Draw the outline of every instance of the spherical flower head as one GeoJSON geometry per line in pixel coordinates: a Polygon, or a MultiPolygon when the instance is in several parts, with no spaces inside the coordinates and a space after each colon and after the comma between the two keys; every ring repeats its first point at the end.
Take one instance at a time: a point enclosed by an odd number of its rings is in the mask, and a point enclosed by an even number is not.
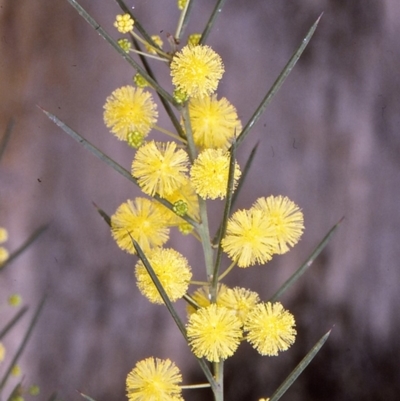
{"type": "Polygon", "coordinates": [[[276,253],[283,254],[289,251],[289,246],[294,246],[299,240],[303,232],[304,226],[304,219],[303,214],[300,209],[296,204],[286,197],[280,196],[270,196],[267,198],[259,198],[254,205],[254,208],[261,210],[265,213],[266,217],[270,220],[275,232],[278,243],[278,247],[276,253]]]}
{"type": "Polygon", "coordinates": [[[4,263],[9,257],[9,253],[7,249],[3,247],[0,247],[0,264],[4,263]]]}
{"type": "Polygon", "coordinates": [[[0,227],[0,244],[6,242],[8,239],[8,232],[6,228],[2,227],[0,227]]]}
{"type": "Polygon", "coordinates": [[[131,31],[132,31],[134,25],[134,21],[129,14],[124,14],[122,15],[117,15],[115,20],[114,25],[120,33],[127,33],[131,31]]]}
{"type": "MultiPolygon", "coordinates": [[[[192,274],[187,259],[183,257],[180,253],[172,249],[157,248],[146,255],[148,260],[170,300],[174,302],[182,297],[187,291],[192,274]]],[[[164,302],[146,269],[142,262],[141,260],[136,264],[135,273],[137,281],[137,285],[141,293],[153,303],[158,304],[163,304],[164,302]]]]}
{"type": "Polygon", "coordinates": [[[219,297],[218,302],[219,305],[231,310],[234,312],[243,325],[247,317],[248,313],[252,310],[259,301],[259,295],[255,292],[239,287],[232,288],[234,289],[229,288],[219,297]]]}
{"type": "Polygon", "coordinates": [[[127,86],[116,89],[107,99],[104,108],[104,121],[106,125],[118,139],[126,141],[128,133],[134,131],[139,131],[142,135],[146,136],[157,121],[158,116],[157,107],[152,98],[151,94],[140,88],[135,88],[131,86],[127,86]]]}
{"type": "Polygon", "coordinates": [[[241,322],[234,313],[226,308],[214,304],[201,309],[189,316],[187,327],[187,334],[190,345],[194,354],[200,358],[204,357],[211,362],[219,362],[233,355],[239,345],[240,341],[242,337],[241,322]]]}
{"type": "MultiPolygon", "coordinates": [[[[160,48],[162,48],[163,44],[163,42],[160,36],[158,35],[152,35],[151,38],[156,45],[160,48]]],[[[146,50],[151,54],[157,54],[157,52],[154,47],[150,44],[147,43],[145,46],[146,50]]]]}
{"type": "MultiPolygon", "coordinates": [[[[201,152],[194,162],[190,171],[190,180],[197,194],[204,199],[214,199],[218,198],[223,199],[226,195],[228,182],[229,170],[230,156],[229,152],[218,149],[207,149],[201,152]]],[[[237,181],[240,177],[241,173],[238,165],[235,161],[234,182],[234,188],[236,187],[237,181]]]]}
{"type": "Polygon", "coordinates": [[[277,241],[274,235],[275,231],[268,219],[265,219],[262,211],[254,209],[248,210],[240,210],[234,213],[228,221],[227,225],[226,234],[222,241],[222,247],[229,257],[237,263],[239,267],[244,268],[257,264],[263,264],[271,260],[272,256],[276,251],[277,247],[277,241]]]}
{"type": "Polygon", "coordinates": [[[165,215],[160,207],[157,207],[153,201],[143,198],[136,198],[134,201],[130,200],[120,205],[113,216],[111,216],[111,231],[114,239],[120,248],[132,254],[136,253],[134,246],[132,242],[132,238],[136,241],[145,253],[153,248],[161,246],[169,239],[169,230],[165,222],[165,215]]]}
{"type": "Polygon", "coordinates": [[[126,381],[127,396],[129,401],[183,401],[180,384],[182,381],[182,376],[176,365],[168,359],[164,360],[152,357],[138,362],[131,372],[128,375],[126,381]]]}
{"type": "Polygon", "coordinates": [[[171,194],[185,184],[187,180],[186,171],[187,173],[189,159],[187,153],[181,149],[177,149],[177,145],[175,142],[159,143],[161,142],[150,141],[138,149],[132,164],[132,173],[133,177],[137,178],[139,185],[143,192],[151,196],[157,193],[163,198],[171,194]]]}
{"type": "Polygon", "coordinates": [[[218,99],[215,95],[198,98],[190,98],[189,107],[190,120],[193,133],[193,137],[196,145],[201,149],[210,148],[220,148],[226,150],[230,145],[235,135],[240,133],[242,129],[241,123],[237,115],[235,107],[230,104],[226,98],[218,99]]]}
{"type": "Polygon", "coordinates": [[[284,309],[280,302],[273,303],[268,302],[258,304],[249,314],[243,329],[247,332],[246,339],[261,355],[277,356],[278,352],[287,350],[294,342],[296,334],[294,318],[292,314],[284,309]]]}
{"type": "MultiPolygon", "coordinates": [[[[193,300],[199,307],[203,308],[211,305],[211,301],[210,286],[203,286],[196,290],[191,296],[193,300]]],[[[219,301],[222,297],[224,293],[229,289],[225,284],[219,283],[217,286],[217,295],[216,304],[219,305],[219,301]]],[[[189,316],[197,311],[195,307],[188,303],[187,310],[189,316]]]]}
{"type": "Polygon", "coordinates": [[[188,40],[188,45],[192,46],[196,46],[199,45],[200,41],[202,35],[198,33],[194,33],[194,34],[189,35],[188,40]]]}
{"type": "Polygon", "coordinates": [[[122,39],[118,39],[117,43],[122,49],[123,50],[128,54],[132,46],[132,44],[129,40],[125,38],[120,38],[122,39]]]}
{"type": "Polygon", "coordinates": [[[0,342],[0,363],[4,361],[6,353],[6,350],[2,342],[0,342]]]}
{"type": "Polygon", "coordinates": [[[200,97],[210,95],[217,89],[219,81],[224,73],[224,67],[220,56],[208,46],[198,45],[200,46],[185,46],[180,52],[176,53],[171,62],[171,74],[173,84],[179,89],[184,91],[191,97],[195,96],[200,97]]]}

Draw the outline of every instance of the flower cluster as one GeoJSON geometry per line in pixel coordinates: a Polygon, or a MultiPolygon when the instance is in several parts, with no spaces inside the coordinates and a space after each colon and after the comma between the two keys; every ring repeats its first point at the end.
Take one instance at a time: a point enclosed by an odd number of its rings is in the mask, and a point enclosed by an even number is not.
{"type": "Polygon", "coordinates": [[[302,234],[304,228],[303,221],[304,223],[303,215],[299,207],[286,197],[278,196],[270,196],[267,198],[259,198],[251,208],[247,210],[240,210],[233,214],[227,225],[226,235],[222,242],[223,249],[240,267],[244,268],[256,264],[262,264],[267,262],[272,258],[273,254],[281,254],[286,253],[289,249],[289,245],[292,246],[298,242],[302,234]]]}
{"type": "MultiPolygon", "coordinates": [[[[188,302],[188,313],[185,336],[194,355],[217,364],[232,356],[242,341],[246,341],[262,355],[275,356],[289,348],[295,341],[296,333],[294,316],[278,302],[263,302],[255,291],[239,287],[229,288],[220,281],[235,266],[242,268],[267,263],[275,255],[284,254],[299,241],[304,229],[304,219],[300,207],[283,195],[258,198],[250,208],[235,211],[227,220],[220,244],[215,244],[233,261],[223,274],[216,273],[217,280],[213,279],[213,267],[209,261],[216,259],[207,223],[206,200],[226,199],[228,187],[237,190],[241,177],[240,166],[232,157],[231,147],[243,129],[235,107],[227,98],[217,96],[216,91],[224,72],[224,65],[220,56],[209,46],[201,44],[201,34],[190,35],[187,44],[177,51],[178,40],[173,46],[172,53],[164,53],[162,37],[154,35],[141,38],[133,30],[134,20],[126,14],[116,18],[115,25],[120,33],[128,33],[144,46],[145,52],[140,51],[140,55],[166,62],[174,89],[173,96],[168,99],[181,115],[171,117],[176,133],[157,126],[158,108],[151,92],[154,88],[160,93],[153,77],[136,74],[133,80],[135,86],[123,86],[115,90],[107,97],[104,107],[104,122],[112,134],[129,145],[133,152],[131,167],[132,178],[146,196],[128,200],[120,205],[110,219],[112,236],[121,250],[136,255],[136,242],[144,253],[136,263],[134,270],[139,290],[150,302],[157,304],[175,302],[183,298],[188,302]],[[199,282],[192,282],[192,270],[187,259],[174,249],[165,247],[173,227],[202,241],[206,257],[207,283],[190,294],[189,286],[199,282]],[[147,140],[152,128],[169,136],[167,141],[147,140]]],[[[162,400],[173,401],[182,400],[180,383],[183,379],[178,369],[171,361],[149,358],[137,363],[126,379],[127,394],[130,401],[162,400]]],[[[118,44],[126,52],[134,51],[129,39],[119,39],[118,44]]],[[[184,14],[186,2],[179,0],[178,5],[184,14]]]]}
{"type": "Polygon", "coordinates": [[[194,354],[199,357],[203,357],[212,362],[219,362],[233,355],[243,338],[247,340],[261,355],[276,356],[278,352],[287,350],[294,342],[296,333],[294,317],[290,312],[286,311],[280,303],[260,302],[258,293],[239,287],[231,289],[225,286],[220,286],[215,303],[211,303],[207,298],[207,289],[199,290],[193,294],[193,301],[199,306],[197,310],[190,308],[189,320],[187,326],[187,335],[194,354]]]}

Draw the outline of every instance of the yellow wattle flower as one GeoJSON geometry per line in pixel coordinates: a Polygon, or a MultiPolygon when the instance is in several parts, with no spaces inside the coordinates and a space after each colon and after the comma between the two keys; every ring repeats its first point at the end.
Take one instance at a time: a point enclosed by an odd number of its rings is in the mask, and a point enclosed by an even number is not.
{"type": "Polygon", "coordinates": [[[150,131],[157,121],[158,116],[157,107],[152,98],[150,92],[145,91],[141,88],[135,88],[132,86],[125,86],[115,90],[106,100],[104,107],[104,121],[106,125],[119,140],[127,141],[128,133],[138,131],[145,137],[150,131]]]}
{"type": "Polygon", "coordinates": [[[211,362],[219,362],[233,355],[239,345],[242,336],[241,323],[234,313],[226,308],[213,304],[209,306],[201,309],[190,315],[187,327],[187,334],[190,345],[194,354],[200,358],[204,357],[211,362]]]}
{"type": "Polygon", "coordinates": [[[189,112],[194,142],[200,149],[211,148],[219,148],[227,150],[235,136],[239,135],[242,129],[242,125],[237,115],[235,107],[225,98],[218,99],[215,95],[198,98],[191,98],[189,104],[189,112]]]}
{"type": "Polygon", "coordinates": [[[165,220],[165,214],[162,208],[152,201],[144,198],[137,198],[134,200],[129,200],[119,206],[115,213],[111,217],[111,232],[114,239],[120,248],[132,254],[136,253],[134,246],[132,242],[132,238],[136,241],[145,253],[154,248],[163,245],[169,238],[169,229],[165,220]]]}
{"type": "Polygon", "coordinates": [[[187,45],[179,52],[174,55],[170,66],[171,70],[172,82],[178,89],[186,93],[191,97],[195,96],[200,97],[212,94],[217,88],[219,82],[224,72],[224,67],[220,57],[211,47],[202,45],[194,46],[187,45]]]}
{"type": "MultiPolygon", "coordinates": [[[[206,149],[198,155],[191,168],[190,173],[190,181],[197,194],[204,199],[214,199],[218,198],[223,199],[226,195],[228,182],[229,170],[230,156],[229,152],[218,149],[206,149]]],[[[240,178],[241,173],[238,165],[235,161],[234,182],[234,188],[236,187],[238,179],[240,178]]]]}
{"type": "MultiPolygon", "coordinates": [[[[211,305],[210,286],[204,286],[197,289],[194,293],[190,294],[190,296],[195,302],[199,306],[203,308],[211,305]]],[[[217,294],[216,305],[219,305],[220,300],[223,295],[229,288],[223,283],[219,283],[217,286],[217,294]]],[[[196,312],[197,310],[195,307],[188,303],[187,310],[189,315],[196,312]]]]}
{"type": "Polygon", "coordinates": [[[277,356],[278,352],[287,350],[294,342],[296,334],[294,318],[292,314],[283,308],[282,304],[278,302],[274,303],[267,302],[258,304],[249,314],[244,326],[245,333],[247,331],[246,340],[262,355],[277,356]]]}
{"type": "Polygon", "coordinates": [[[222,248],[232,260],[236,262],[239,267],[244,268],[257,264],[263,264],[271,260],[272,256],[277,251],[277,241],[275,235],[275,231],[268,219],[266,219],[262,211],[253,208],[249,210],[240,210],[234,213],[228,221],[225,236],[222,241],[222,248]]]}
{"type": "Polygon", "coordinates": [[[177,149],[176,142],[170,142],[164,143],[152,141],[140,147],[136,153],[132,165],[132,173],[133,177],[137,178],[139,184],[143,192],[151,196],[157,193],[163,198],[171,194],[187,182],[187,178],[186,174],[188,170],[187,166],[189,161],[187,153],[181,149],[177,149]]]}
{"type": "MultiPolygon", "coordinates": [[[[148,253],[146,256],[168,297],[173,302],[183,297],[188,288],[192,275],[187,259],[178,252],[173,249],[157,248],[148,253]]],[[[159,293],[142,261],[138,261],[135,267],[135,274],[137,281],[137,285],[141,293],[153,303],[160,304],[164,303],[159,293]]]]}
{"type": "Polygon", "coordinates": [[[221,294],[218,300],[218,304],[227,308],[233,311],[243,324],[247,318],[248,314],[254,307],[259,301],[259,296],[257,293],[244,288],[236,287],[232,289],[229,288],[221,294]]]}
{"type": "Polygon", "coordinates": [[[168,359],[164,360],[152,357],[138,362],[128,375],[126,381],[126,386],[127,396],[129,401],[143,401],[147,400],[160,401],[183,401],[181,394],[182,390],[180,384],[182,381],[182,376],[176,365],[168,359]]]}
{"type": "Polygon", "coordinates": [[[270,222],[275,231],[275,235],[278,242],[276,253],[283,254],[289,251],[289,246],[294,246],[299,241],[304,229],[304,219],[303,214],[298,206],[288,198],[280,195],[278,196],[270,196],[266,198],[259,198],[253,206],[254,208],[262,211],[270,222]]]}

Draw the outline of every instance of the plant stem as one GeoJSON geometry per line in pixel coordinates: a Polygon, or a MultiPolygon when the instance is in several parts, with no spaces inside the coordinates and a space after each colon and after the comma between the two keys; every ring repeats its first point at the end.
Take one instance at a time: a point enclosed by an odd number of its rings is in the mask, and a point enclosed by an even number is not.
{"type": "Polygon", "coordinates": [[[214,375],[217,386],[214,390],[214,397],[215,401],[223,401],[224,397],[223,386],[223,379],[224,375],[223,373],[224,363],[225,362],[221,361],[213,364],[214,371],[214,375]]]}
{"type": "Polygon", "coordinates": [[[198,197],[200,213],[201,223],[199,226],[198,233],[201,239],[205,260],[206,271],[207,273],[207,278],[210,283],[212,282],[213,270],[213,251],[211,245],[211,240],[209,234],[208,218],[206,206],[206,202],[200,197],[198,197]]]}

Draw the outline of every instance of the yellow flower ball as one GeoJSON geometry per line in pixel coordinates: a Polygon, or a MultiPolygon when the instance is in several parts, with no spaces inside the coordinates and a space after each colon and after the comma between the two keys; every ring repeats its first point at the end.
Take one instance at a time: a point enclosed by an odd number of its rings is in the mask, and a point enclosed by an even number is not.
{"type": "Polygon", "coordinates": [[[171,62],[171,71],[172,81],[176,88],[181,90],[191,97],[195,96],[200,97],[212,94],[217,89],[219,81],[224,73],[224,67],[220,57],[211,47],[202,45],[194,46],[186,45],[180,52],[176,53],[171,62]]]}

